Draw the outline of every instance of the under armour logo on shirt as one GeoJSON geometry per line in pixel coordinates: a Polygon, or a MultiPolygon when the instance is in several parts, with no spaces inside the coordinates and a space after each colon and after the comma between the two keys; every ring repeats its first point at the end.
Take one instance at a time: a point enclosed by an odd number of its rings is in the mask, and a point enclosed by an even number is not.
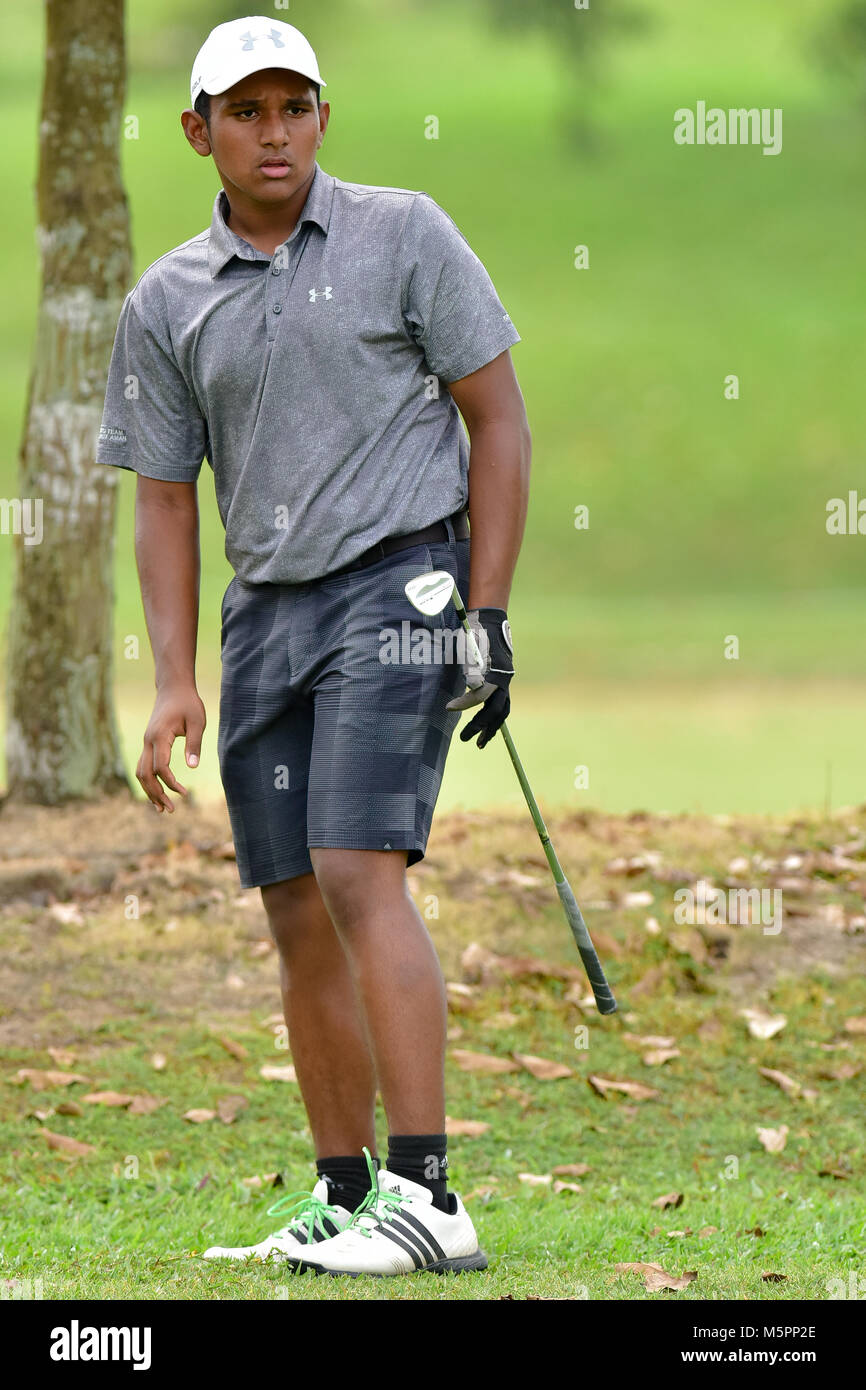
{"type": "Polygon", "coordinates": [[[319,297],[323,297],[327,300],[331,300],[333,298],[331,286],[326,286],[324,290],[318,292],[315,288],[309,289],[309,298],[310,302],[315,303],[319,297]]]}
{"type": "Polygon", "coordinates": [[[257,34],[254,35],[248,31],[240,36],[242,51],[252,51],[259,38],[266,37],[271,39],[275,47],[279,48],[285,46],[285,42],[280,36],[280,32],[272,28],[267,35],[257,34]]]}

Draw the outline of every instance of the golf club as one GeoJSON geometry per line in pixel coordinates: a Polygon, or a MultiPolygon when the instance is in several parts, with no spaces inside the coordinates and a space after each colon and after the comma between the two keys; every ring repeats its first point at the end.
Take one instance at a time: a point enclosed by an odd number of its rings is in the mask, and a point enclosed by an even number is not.
{"type": "MultiPolygon", "coordinates": [[[[555,884],[601,1014],[612,1014],[618,1007],[610,989],[575,896],[562,869],[506,723],[502,722],[501,731],[551,870],[555,884]]],[[[405,586],[406,595],[417,610],[426,615],[434,615],[442,611],[452,596],[456,613],[473,646],[476,660],[483,666],[483,660],[469,623],[467,614],[453,577],[447,571],[431,571],[410,580],[405,586]]]]}

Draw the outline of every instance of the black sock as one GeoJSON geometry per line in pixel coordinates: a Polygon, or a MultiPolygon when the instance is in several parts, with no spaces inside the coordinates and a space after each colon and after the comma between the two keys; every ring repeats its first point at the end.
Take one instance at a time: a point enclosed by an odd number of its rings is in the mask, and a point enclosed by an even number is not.
{"type": "MultiPolygon", "coordinates": [[[[326,1180],[329,1192],[329,1201],[353,1213],[370,1191],[370,1177],[365,1157],[361,1155],[350,1155],[317,1159],[316,1166],[317,1176],[326,1180]]],[[[373,1161],[377,1171],[380,1165],[377,1157],[373,1161]]]]}
{"type": "Polygon", "coordinates": [[[387,1171],[428,1188],[432,1194],[433,1205],[445,1212],[451,1211],[447,1191],[447,1139],[445,1134],[423,1134],[419,1135],[389,1135],[388,1143],[387,1171]]]}

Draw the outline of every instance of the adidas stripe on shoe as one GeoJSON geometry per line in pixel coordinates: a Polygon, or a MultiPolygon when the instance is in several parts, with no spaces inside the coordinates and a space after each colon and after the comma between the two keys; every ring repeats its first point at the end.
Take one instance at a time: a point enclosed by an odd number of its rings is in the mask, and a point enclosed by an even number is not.
{"type": "Polygon", "coordinates": [[[204,1252],[203,1259],[259,1260],[285,1259],[293,1255],[302,1254],[309,1245],[325,1242],[339,1233],[351,1220],[352,1214],[342,1207],[328,1202],[328,1185],[323,1177],[315,1185],[312,1192],[295,1192],[287,1195],[269,1208],[268,1215],[291,1215],[287,1225],[257,1244],[243,1247],[227,1247],[213,1246],[204,1252]]]}
{"type": "Polygon", "coordinates": [[[450,1211],[446,1213],[433,1206],[430,1189],[382,1169],[370,1173],[374,1184],[366,1201],[358,1208],[348,1225],[333,1237],[288,1257],[288,1264],[299,1273],[388,1276],[425,1272],[458,1273],[487,1269],[488,1259],[480,1248],[474,1227],[458,1195],[449,1193],[450,1211]]]}

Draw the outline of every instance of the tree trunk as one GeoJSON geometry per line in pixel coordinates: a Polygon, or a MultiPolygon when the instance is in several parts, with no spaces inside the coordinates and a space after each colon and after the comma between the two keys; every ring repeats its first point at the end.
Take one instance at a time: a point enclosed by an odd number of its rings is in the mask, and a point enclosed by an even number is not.
{"type": "Polygon", "coordinates": [[[20,466],[20,494],[11,504],[15,511],[15,576],[10,623],[7,698],[7,799],[50,805],[131,789],[122,764],[112,696],[113,599],[112,563],[118,471],[94,463],[110,350],[131,266],[128,211],[119,165],[119,130],[125,87],[124,0],[46,0],[47,34],[37,199],[42,291],[20,466]]]}

